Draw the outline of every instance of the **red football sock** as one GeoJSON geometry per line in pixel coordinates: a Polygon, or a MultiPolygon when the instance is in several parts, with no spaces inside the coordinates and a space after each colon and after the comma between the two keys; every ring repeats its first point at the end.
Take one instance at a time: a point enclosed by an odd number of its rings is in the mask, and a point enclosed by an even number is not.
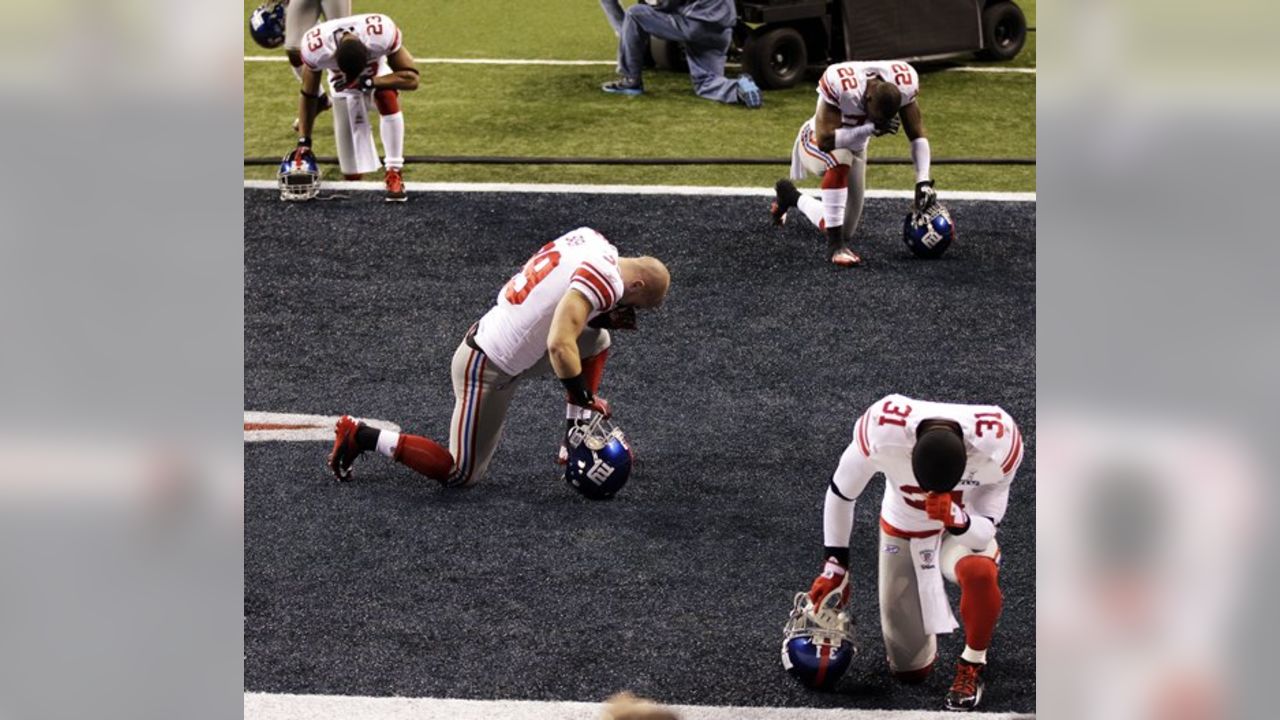
{"type": "Polygon", "coordinates": [[[394,114],[400,112],[399,95],[397,90],[389,89],[374,90],[374,102],[379,114],[385,116],[394,114]]]}
{"type": "Polygon", "coordinates": [[[848,182],[849,166],[844,164],[835,166],[825,171],[822,179],[820,192],[822,197],[824,218],[826,228],[835,228],[843,224],[848,192],[848,182]]]}
{"type": "Polygon", "coordinates": [[[989,647],[1002,607],[1002,595],[998,582],[998,567],[992,558],[976,555],[963,558],[956,565],[955,574],[961,589],[960,612],[963,623],[967,645],[975,650],[985,650],[989,647]]]}
{"type": "Polygon", "coordinates": [[[582,370],[584,380],[593,394],[598,393],[601,382],[605,364],[607,360],[609,350],[607,348],[595,355],[581,360],[582,370]]]}
{"type": "Polygon", "coordinates": [[[448,450],[432,440],[414,435],[402,434],[393,454],[394,459],[419,473],[436,480],[442,481],[448,477],[452,468],[453,460],[448,450]]]}

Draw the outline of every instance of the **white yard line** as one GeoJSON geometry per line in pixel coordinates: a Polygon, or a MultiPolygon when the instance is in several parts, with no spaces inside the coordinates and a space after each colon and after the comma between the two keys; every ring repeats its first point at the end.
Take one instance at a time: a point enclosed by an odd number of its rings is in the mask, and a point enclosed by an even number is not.
{"type": "Polygon", "coordinates": [[[956,66],[942,69],[945,72],[962,72],[981,73],[1004,74],[1037,74],[1037,68],[1017,67],[1000,67],[978,66],[956,66]]]}
{"type": "MultiPolygon", "coordinates": [[[[422,64],[461,65],[486,65],[509,66],[513,65],[538,66],[615,66],[617,61],[611,60],[524,59],[512,58],[416,58],[417,62],[422,64]]],[[[948,72],[1004,73],[1015,74],[1036,74],[1036,68],[1016,68],[977,66],[958,66],[944,69],[948,72]]],[[[276,55],[269,56],[254,55],[244,57],[244,62],[285,62],[287,57],[276,55]]],[[[729,67],[737,67],[733,63],[729,67]]]]}
{"type": "MultiPolygon", "coordinates": [[[[245,693],[243,715],[246,720],[377,720],[422,720],[444,718],[451,720],[600,720],[602,705],[594,703],[545,701],[471,700],[423,698],[305,695],[245,693]]],[[[867,709],[835,709],[705,706],[682,706],[670,706],[684,720],[953,720],[956,715],[938,711],[902,711],[867,709]]],[[[971,713],[985,720],[1013,720],[1032,716],[1002,713],[971,713]]]]}
{"type": "MultiPolygon", "coordinates": [[[[608,60],[572,60],[550,59],[515,59],[493,58],[416,58],[415,61],[422,64],[486,65],[523,65],[546,66],[611,66],[616,65],[616,61],[608,60]]],[[[288,59],[284,56],[274,56],[244,56],[244,62],[283,62],[288,59]]]]}
{"type": "MultiPolygon", "coordinates": [[[[483,192],[660,195],[773,197],[774,191],[768,188],[665,185],[596,185],[584,184],[409,182],[404,184],[409,192],[483,192]]],[[[966,200],[1008,202],[1036,202],[1037,197],[1035,192],[1014,192],[939,190],[939,197],[944,200],[966,200]]],[[[384,189],[383,183],[370,181],[351,182],[347,181],[324,181],[323,188],[327,191],[380,191],[384,189]]],[[[870,189],[865,196],[872,199],[913,199],[914,193],[910,190],[884,190],[870,189]]],[[[244,180],[244,189],[276,189],[277,183],[272,180],[244,180]]]]}

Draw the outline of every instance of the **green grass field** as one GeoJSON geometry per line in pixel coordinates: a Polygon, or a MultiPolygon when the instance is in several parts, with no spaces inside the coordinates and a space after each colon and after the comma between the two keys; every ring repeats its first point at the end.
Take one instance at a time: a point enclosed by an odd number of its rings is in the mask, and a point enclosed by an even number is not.
{"type": "MultiPolygon", "coordinates": [[[[637,157],[692,156],[788,157],[798,126],[812,114],[815,98],[812,83],[766,93],[764,107],[756,111],[704,101],[693,95],[687,75],[655,72],[646,74],[646,95],[632,98],[606,95],[597,88],[613,74],[609,66],[492,66],[433,64],[424,66],[422,88],[401,96],[407,124],[406,153],[440,155],[543,155],[637,157]]],[[[609,60],[616,51],[615,40],[595,0],[523,0],[519,3],[484,0],[439,3],[386,0],[375,4],[354,0],[355,12],[384,11],[402,27],[406,45],[415,57],[530,58],[609,60]]],[[[1035,155],[1035,74],[924,72],[920,100],[935,156],[1028,157],[1035,155]]],[[[410,165],[405,171],[406,180],[518,182],[642,183],[768,186],[786,173],[786,167],[671,167],[410,165]]],[[[286,62],[245,62],[245,156],[282,156],[297,140],[289,127],[297,108],[297,82],[286,62]]],[[[934,175],[941,188],[980,190],[1035,190],[1035,166],[1003,167],[935,166],[934,175]]],[[[870,167],[868,185],[877,188],[909,188],[913,181],[907,166],[870,167]]],[[[907,142],[901,135],[874,140],[871,156],[908,156],[907,142]]],[[[330,114],[325,113],[314,132],[317,155],[334,154],[330,114]]],[[[1020,56],[1008,66],[1035,67],[1035,33],[1020,56]]],[[[245,55],[284,55],[281,50],[267,51],[255,45],[245,31],[245,55]]],[[[246,178],[274,178],[274,168],[245,168],[246,178]]],[[[1035,0],[1020,2],[1032,27],[1035,23],[1035,0]]],[[[257,3],[245,1],[246,18],[257,3]]]]}

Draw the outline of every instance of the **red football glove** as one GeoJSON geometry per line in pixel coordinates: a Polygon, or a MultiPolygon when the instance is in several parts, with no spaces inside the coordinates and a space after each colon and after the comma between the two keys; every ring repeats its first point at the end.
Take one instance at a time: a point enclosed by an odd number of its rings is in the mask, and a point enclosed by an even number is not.
{"type": "Polygon", "coordinates": [[[601,397],[592,397],[589,403],[585,407],[601,415],[607,419],[611,417],[611,409],[608,401],[601,397]]]}
{"type": "Polygon", "coordinates": [[[959,504],[954,502],[950,493],[928,493],[925,502],[925,509],[928,516],[932,519],[941,522],[948,528],[967,528],[969,521],[967,514],[959,504]]]}
{"type": "Polygon", "coordinates": [[[834,558],[828,558],[824,565],[822,573],[813,581],[808,595],[811,601],[815,606],[819,606],[828,595],[844,586],[841,595],[838,607],[843,608],[848,602],[851,587],[846,583],[847,569],[838,561],[834,558]]]}

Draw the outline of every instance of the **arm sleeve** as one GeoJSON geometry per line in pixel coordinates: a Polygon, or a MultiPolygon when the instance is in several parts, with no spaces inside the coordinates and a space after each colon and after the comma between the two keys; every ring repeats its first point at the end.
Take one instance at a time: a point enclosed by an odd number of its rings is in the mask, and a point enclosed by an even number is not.
{"type": "Polygon", "coordinates": [[[835,131],[835,147],[850,148],[858,146],[873,135],[875,131],[875,126],[869,123],[850,128],[846,127],[841,127],[835,131]]]}
{"type": "Polygon", "coordinates": [[[871,462],[859,449],[856,440],[848,446],[842,455],[838,466],[828,486],[824,507],[824,545],[828,547],[848,547],[852,528],[855,502],[875,472],[875,467],[871,462]]]}
{"type": "Polygon", "coordinates": [[[955,536],[958,541],[975,550],[981,550],[986,547],[995,535],[997,527],[1006,512],[1013,474],[1009,473],[1001,482],[976,488],[970,497],[967,510],[970,520],[969,528],[965,532],[955,536]]]}
{"type": "MultiPolygon", "coordinates": [[[[922,182],[930,179],[931,166],[931,150],[928,138],[921,137],[911,142],[911,155],[915,169],[917,182],[922,182]]],[[[837,134],[837,144],[839,143],[837,134]]]]}

